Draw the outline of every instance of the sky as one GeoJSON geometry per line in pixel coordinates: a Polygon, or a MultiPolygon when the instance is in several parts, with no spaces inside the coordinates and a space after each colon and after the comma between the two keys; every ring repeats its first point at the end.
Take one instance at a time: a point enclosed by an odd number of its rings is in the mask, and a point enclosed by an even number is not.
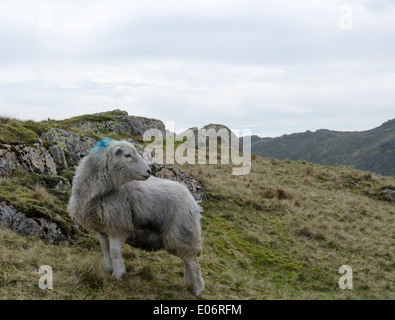
{"type": "Polygon", "coordinates": [[[250,129],[253,134],[268,137],[323,128],[335,130],[350,131],[371,129],[395,117],[395,1],[389,0],[183,0],[76,1],[22,0],[0,1],[0,115],[32,120],[62,119],[80,115],[117,109],[126,110],[129,114],[174,122],[176,132],[194,126],[201,127],[209,123],[221,123],[232,129],[250,129]]]}

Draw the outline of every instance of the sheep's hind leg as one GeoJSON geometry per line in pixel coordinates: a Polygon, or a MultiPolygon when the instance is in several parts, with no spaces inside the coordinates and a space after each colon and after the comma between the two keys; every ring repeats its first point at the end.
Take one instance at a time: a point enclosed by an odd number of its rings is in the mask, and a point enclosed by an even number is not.
{"type": "Polygon", "coordinates": [[[184,261],[184,285],[188,287],[193,285],[192,270],[191,272],[190,264],[185,261],[185,258],[184,261]]]}
{"type": "Polygon", "coordinates": [[[109,236],[110,255],[111,257],[113,269],[113,274],[112,274],[117,280],[121,280],[123,275],[126,271],[125,272],[125,267],[122,256],[122,247],[125,242],[127,238],[127,234],[123,235],[118,234],[115,236],[109,236]]]}
{"type": "Polygon", "coordinates": [[[113,270],[113,266],[111,257],[110,252],[109,240],[107,235],[99,232],[97,232],[98,237],[100,241],[101,246],[104,256],[106,268],[107,273],[108,272],[112,272],[113,270]]]}
{"type": "Polygon", "coordinates": [[[190,256],[185,258],[184,257],[185,267],[185,271],[188,271],[187,272],[184,276],[186,281],[187,280],[192,279],[192,282],[195,296],[199,297],[202,295],[204,288],[204,281],[201,275],[201,271],[199,262],[197,256],[190,256]]]}

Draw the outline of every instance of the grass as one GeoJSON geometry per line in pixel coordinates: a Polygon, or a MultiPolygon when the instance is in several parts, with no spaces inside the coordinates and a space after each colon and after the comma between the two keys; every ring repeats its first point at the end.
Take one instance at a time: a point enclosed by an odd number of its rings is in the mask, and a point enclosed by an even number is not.
{"type": "MultiPolygon", "coordinates": [[[[214,165],[200,166],[185,165],[183,169],[203,182],[210,199],[201,203],[204,208],[202,224],[204,243],[204,251],[201,258],[202,270],[206,282],[205,299],[390,299],[394,298],[394,204],[378,197],[377,192],[384,186],[395,186],[394,178],[383,177],[358,171],[345,167],[322,167],[300,162],[279,161],[255,157],[251,173],[246,176],[231,176],[231,166],[214,165]],[[338,286],[339,267],[344,264],[352,266],[354,274],[354,289],[342,291],[338,286]]],[[[190,291],[182,286],[183,263],[179,259],[162,252],[148,253],[125,245],[124,254],[127,271],[124,281],[118,282],[105,272],[103,258],[97,241],[82,237],[74,244],[51,245],[36,238],[23,238],[4,228],[0,228],[0,297],[12,299],[194,299],[190,291]],[[38,286],[38,268],[43,264],[52,266],[54,274],[54,290],[41,290],[38,286]]],[[[3,178],[0,183],[9,190],[13,184],[17,195],[28,191],[24,189],[31,185],[31,198],[38,199],[44,207],[53,209],[58,197],[48,188],[38,186],[33,177],[20,176],[3,178]],[[18,186],[13,179],[24,179],[26,187],[18,186]]]]}
{"type": "Polygon", "coordinates": [[[388,121],[380,126],[370,130],[357,132],[345,132],[325,130],[318,130],[315,132],[296,133],[276,138],[260,138],[256,136],[252,136],[252,152],[262,156],[283,159],[288,158],[294,160],[304,159],[317,164],[326,165],[344,165],[353,166],[361,170],[365,170],[375,172],[383,175],[394,176],[395,172],[394,160],[395,156],[395,150],[393,146],[393,142],[395,138],[395,118],[388,121]]]}
{"type": "MultiPolygon", "coordinates": [[[[30,120],[23,121],[10,117],[4,116],[0,116],[0,147],[3,145],[15,145],[24,144],[28,146],[32,146],[36,143],[43,133],[55,128],[90,137],[96,140],[106,137],[114,139],[129,139],[131,138],[142,143],[142,139],[140,136],[120,135],[110,131],[100,126],[102,123],[116,120],[117,112],[114,111],[101,114],[85,115],[62,120],[52,120],[50,119],[38,122],[30,120]],[[84,122],[92,122],[96,124],[100,127],[100,131],[87,128],[82,129],[79,124],[84,122]]],[[[50,146],[45,141],[46,147],[50,146]]]]}
{"type": "Polygon", "coordinates": [[[70,196],[70,190],[56,190],[55,187],[58,182],[67,180],[65,178],[57,176],[52,176],[30,172],[20,172],[10,176],[6,176],[0,177],[0,200],[8,204],[13,206],[18,210],[25,213],[28,217],[37,218],[42,218],[57,223],[65,234],[70,235],[79,233],[72,222],[66,211],[67,203],[70,196]]]}
{"type": "MultiPolygon", "coordinates": [[[[395,297],[394,290],[395,269],[394,258],[394,238],[393,234],[395,205],[379,195],[383,186],[389,184],[394,190],[394,178],[383,177],[345,167],[322,167],[300,162],[280,161],[255,157],[251,173],[247,176],[230,176],[230,169],[223,166],[189,167],[187,171],[202,181],[209,193],[210,212],[216,211],[215,218],[229,221],[235,226],[234,235],[240,236],[227,238],[237,253],[245,252],[244,259],[249,262],[248,269],[257,271],[260,279],[273,285],[269,298],[321,298],[390,299],[395,297]],[[337,282],[339,278],[338,269],[343,263],[354,267],[354,290],[345,292],[339,289],[337,282]]],[[[219,233],[226,234],[225,228],[221,226],[219,233]]],[[[219,248],[226,248],[226,243],[220,243],[219,248]]],[[[214,228],[212,221],[208,225],[210,229],[214,228]]],[[[214,237],[213,242],[220,241],[214,237]]]]}
{"type": "MultiPolygon", "coordinates": [[[[253,155],[251,173],[244,176],[232,176],[232,165],[181,165],[182,169],[202,182],[209,198],[201,203],[204,209],[202,223],[204,249],[201,259],[202,271],[206,284],[203,299],[395,299],[395,252],[394,242],[395,206],[383,189],[395,189],[395,179],[356,170],[348,167],[320,166],[301,161],[267,159],[253,155]],[[341,290],[338,285],[339,269],[343,264],[353,267],[353,290],[341,290]]],[[[33,217],[43,217],[58,224],[74,240],[54,246],[34,237],[22,237],[0,226],[0,299],[195,299],[190,290],[182,287],[183,267],[181,260],[164,252],[149,253],[125,245],[123,251],[127,273],[122,283],[115,280],[104,270],[104,260],[96,236],[76,228],[65,211],[71,190],[56,190],[55,186],[60,182],[71,181],[74,172],[70,169],[59,176],[51,176],[22,171],[0,178],[0,200],[33,217]],[[41,265],[51,265],[54,275],[53,290],[41,290],[37,284],[41,276],[38,272],[41,265]]],[[[32,132],[32,141],[48,128],[60,127],[81,134],[87,133],[74,128],[75,121],[105,121],[109,119],[92,119],[85,116],[66,121],[20,122],[14,119],[0,118],[0,140],[15,139],[7,127],[23,128],[32,132]]]]}

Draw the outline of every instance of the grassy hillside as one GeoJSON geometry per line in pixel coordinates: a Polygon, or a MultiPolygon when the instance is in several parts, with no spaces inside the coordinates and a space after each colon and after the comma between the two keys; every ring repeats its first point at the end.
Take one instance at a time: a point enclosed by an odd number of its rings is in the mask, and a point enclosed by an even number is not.
{"type": "Polygon", "coordinates": [[[374,129],[360,132],[342,132],[326,130],[318,130],[315,132],[308,131],[303,133],[297,133],[276,138],[261,138],[254,136],[252,140],[252,153],[266,157],[271,157],[279,159],[304,160],[318,164],[327,165],[344,165],[353,166],[358,169],[378,173],[384,175],[395,175],[395,118],[374,129]]]}
{"type": "MultiPolygon", "coordinates": [[[[252,173],[247,176],[231,177],[229,168],[220,166],[192,167],[186,169],[199,178],[207,189],[210,198],[202,204],[205,210],[203,217],[204,252],[201,260],[203,273],[207,287],[203,298],[220,299],[338,299],[395,299],[394,276],[394,224],[395,206],[384,197],[380,190],[385,186],[395,187],[394,179],[375,176],[346,168],[320,167],[309,164],[275,161],[258,157],[254,160],[252,173]],[[344,264],[352,266],[354,273],[354,289],[345,291],[338,288],[338,268],[344,264]]],[[[192,294],[182,287],[183,266],[180,260],[163,252],[149,253],[125,246],[124,255],[128,273],[122,283],[115,282],[104,270],[104,261],[97,241],[92,237],[86,236],[74,244],[51,245],[35,238],[23,238],[4,228],[0,228],[0,298],[42,299],[193,299],[192,294]],[[52,266],[54,273],[54,289],[45,291],[38,288],[38,268],[44,264],[52,266]]],[[[49,204],[58,198],[48,191],[49,204]]],[[[64,200],[61,206],[64,211],[66,204],[64,200]]]]}
{"type": "MultiPolygon", "coordinates": [[[[202,222],[204,249],[201,259],[203,277],[207,283],[203,299],[395,299],[395,239],[393,230],[395,226],[395,205],[382,189],[388,188],[395,189],[395,178],[381,176],[344,167],[323,167],[304,162],[282,161],[253,156],[251,174],[244,176],[231,176],[231,165],[185,165],[180,167],[203,183],[208,196],[201,204],[204,209],[202,222]],[[353,290],[341,290],[338,285],[340,265],[350,265],[353,269],[353,290]]],[[[73,236],[75,241],[53,245],[34,237],[22,237],[8,229],[0,226],[0,299],[195,299],[191,292],[182,286],[183,264],[180,259],[163,252],[148,253],[125,245],[123,252],[127,273],[122,282],[118,282],[105,272],[104,261],[98,241],[93,234],[81,231],[68,217],[65,209],[71,190],[54,190],[57,179],[71,179],[73,171],[68,171],[59,176],[51,176],[22,171],[0,178],[0,200],[14,206],[32,216],[42,216],[65,226],[73,236]],[[41,265],[51,265],[54,275],[53,290],[41,290],[38,285],[40,277],[38,270],[41,265]]],[[[55,125],[52,121],[32,124],[33,131],[41,130],[42,126],[55,125]]],[[[26,123],[12,120],[16,126],[26,127],[26,123]]]]}

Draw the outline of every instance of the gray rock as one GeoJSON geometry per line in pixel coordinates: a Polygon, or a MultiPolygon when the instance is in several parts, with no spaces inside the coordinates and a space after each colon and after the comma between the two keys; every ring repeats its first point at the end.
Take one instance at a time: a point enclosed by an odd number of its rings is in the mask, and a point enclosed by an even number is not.
{"type": "Polygon", "coordinates": [[[193,146],[197,146],[198,144],[199,131],[197,127],[191,127],[185,131],[176,135],[177,136],[181,138],[187,136],[186,132],[191,132],[193,135],[195,140],[191,141],[189,141],[195,145],[193,146]]]}
{"type": "Polygon", "coordinates": [[[146,131],[150,129],[156,129],[160,131],[162,134],[164,138],[166,134],[165,126],[163,122],[159,120],[150,118],[139,117],[135,116],[127,116],[122,119],[122,123],[124,127],[125,127],[128,133],[132,135],[134,134],[138,135],[143,136],[146,131]]]}
{"type": "Polygon", "coordinates": [[[54,160],[46,148],[37,144],[33,147],[22,145],[18,145],[11,148],[11,146],[4,146],[8,149],[0,149],[0,175],[6,174],[10,174],[18,168],[22,168],[26,170],[38,173],[43,173],[55,175],[57,174],[57,168],[54,160]]]}
{"type": "Polygon", "coordinates": [[[125,130],[119,122],[111,121],[110,121],[106,123],[106,129],[117,134],[127,134],[127,132],[125,132],[125,130]]]}
{"type": "Polygon", "coordinates": [[[43,173],[55,175],[57,174],[57,169],[54,161],[52,157],[46,148],[42,147],[37,144],[35,147],[31,147],[23,145],[18,145],[14,147],[17,159],[21,166],[26,170],[38,173],[43,173]]]}
{"type": "Polygon", "coordinates": [[[68,164],[64,150],[59,143],[55,145],[50,147],[49,150],[56,164],[60,170],[67,170],[68,168],[68,164]]]}
{"type": "Polygon", "coordinates": [[[13,207],[7,206],[4,202],[0,202],[0,225],[8,228],[12,228],[13,221],[14,217],[17,213],[17,212],[13,207]]]}
{"type": "Polygon", "coordinates": [[[207,137],[207,134],[211,132],[211,129],[214,130],[216,139],[217,139],[217,143],[222,143],[222,141],[227,141],[228,143],[226,144],[231,145],[232,138],[233,140],[238,142],[239,140],[233,132],[227,127],[223,125],[219,124],[210,124],[205,126],[198,130],[197,134],[197,141],[196,145],[203,146],[208,146],[209,137],[207,137]]]}
{"type": "Polygon", "coordinates": [[[64,180],[66,181],[60,181],[56,184],[55,189],[61,191],[67,190],[70,189],[71,186],[69,182],[67,181],[69,180],[64,180]]]}
{"type": "Polygon", "coordinates": [[[200,182],[177,167],[170,167],[162,163],[158,162],[156,158],[144,151],[144,147],[140,144],[135,141],[131,141],[135,146],[140,155],[146,160],[150,167],[153,175],[163,179],[167,179],[180,182],[187,186],[196,200],[199,202],[203,200],[207,199],[207,197],[203,186],[200,182]]]}
{"type": "Polygon", "coordinates": [[[194,178],[190,176],[186,173],[180,169],[176,167],[168,167],[162,164],[150,164],[154,176],[164,179],[167,179],[180,182],[188,187],[195,199],[200,202],[201,201],[207,199],[207,197],[202,184],[194,178]]]}
{"type": "Polygon", "coordinates": [[[65,150],[66,154],[67,154],[78,161],[88,154],[91,149],[96,143],[97,142],[93,139],[88,137],[82,137],[76,134],[66,133],[66,132],[62,134],[62,138],[65,144],[65,150]]]}
{"type": "Polygon", "coordinates": [[[53,146],[49,147],[49,151],[58,166],[62,170],[68,169],[69,166],[77,164],[84,156],[88,154],[91,148],[95,145],[96,141],[90,137],[86,137],[60,129],[52,129],[43,134],[41,138],[53,146]]]}
{"type": "Polygon", "coordinates": [[[108,131],[113,132],[117,134],[128,135],[136,135],[143,136],[144,132],[150,129],[158,129],[165,137],[166,132],[164,123],[160,120],[156,119],[134,116],[129,116],[127,112],[118,109],[113,111],[93,114],[92,116],[110,116],[114,118],[114,120],[104,121],[96,121],[98,122],[84,120],[77,123],[73,128],[80,128],[93,131],[97,133],[102,132],[108,131]]]}
{"type": "Polygon", "coordinates": [[[387,193],[390,197],[393,203],[394,201],[395,203],[395,190],[390,189],[386,188],[388,189],[384,189],[383,192],[387,193]]]}
{"type": "Polygon", "coordinates": [[[4,202],[0,202],[0,226],[8,228],[14,231],[18,234],[24,236],[35,236],[47,241],[51,243],[58,243],[61,241],[67,241],[68,239],[62,232],[60,228],[53,222],[49,222],[42,218],[36,219],[31,218],[27,217],[24,213],[18,211],[13,207],[8,205],[4,202]]]}
{"type": "Polygon", "coordinates": [[[23,213],[19,212],[13,217],[11,228],[12,229],[18,234],[22,236],[35,236],[40,237],[42,230],[39,225],[35,220],[31,218],[27,218],[23,213]]]}
{"type": "Polygon", "coordinates": [[[5,146],[8,149],[0,149],[0,175],[11,174],[18,166],[17,158],[16,157],[15,153],[11,152],[10,146],[5,146]]]}

